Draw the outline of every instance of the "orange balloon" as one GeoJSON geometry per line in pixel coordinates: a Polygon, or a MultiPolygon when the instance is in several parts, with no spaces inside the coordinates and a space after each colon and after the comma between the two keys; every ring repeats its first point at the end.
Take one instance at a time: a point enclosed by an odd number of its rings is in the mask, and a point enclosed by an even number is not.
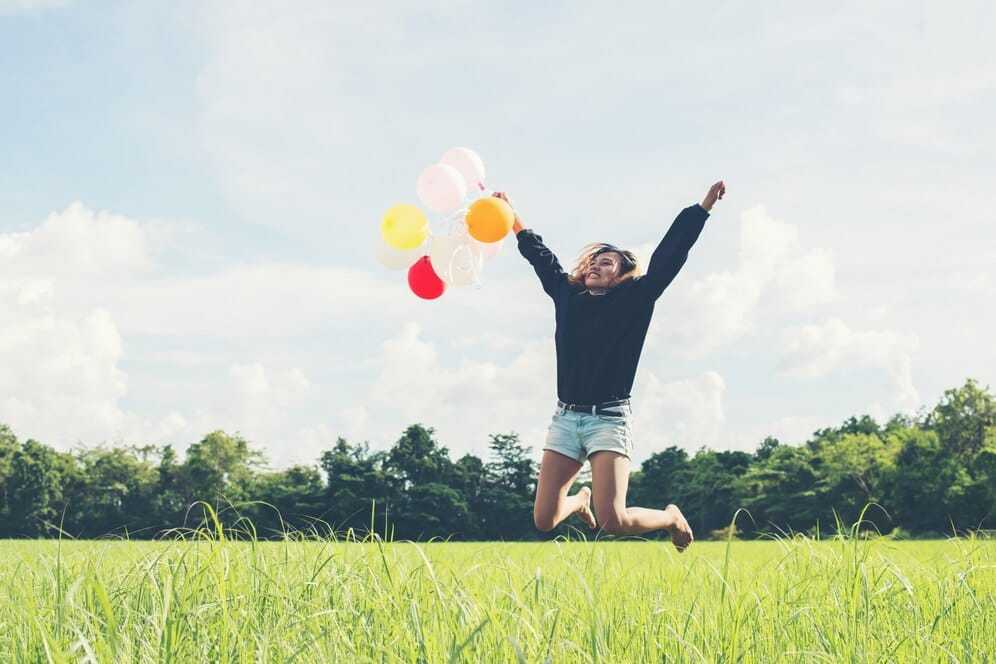
{"type": "Polygon", "coordinates": [[[500,241],[510,232],[514,223],[515,215],[511,207],[503,200],[493,197],[483,197],[474,202],[470,207],[465,219],[469,234],[479,241],[487,243],[500,241]]]}

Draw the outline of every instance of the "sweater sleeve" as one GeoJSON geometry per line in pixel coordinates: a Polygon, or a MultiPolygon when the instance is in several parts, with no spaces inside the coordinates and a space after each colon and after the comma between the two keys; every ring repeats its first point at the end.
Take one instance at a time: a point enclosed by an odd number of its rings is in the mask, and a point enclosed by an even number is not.
{"type": "Polygon", "coordinates": [[[517,240],[519,252],[533,267],[542,284],[544,290],[551,298],[555,298],[560,287],[567,282],[567,276],[553,252],[544,245],[541,237],[530,230],[524,229],[517,234],[517,240]]]}
{"type": "Polygon", "coordinates": [[[689,251],[699,236],[709,214],[701,205],[696,204],[682,210],[676,218],[652,255],[646,275],[638,281],[645,295],[652,299],[657,299],[676,276],[686,261],[689,251]]]}

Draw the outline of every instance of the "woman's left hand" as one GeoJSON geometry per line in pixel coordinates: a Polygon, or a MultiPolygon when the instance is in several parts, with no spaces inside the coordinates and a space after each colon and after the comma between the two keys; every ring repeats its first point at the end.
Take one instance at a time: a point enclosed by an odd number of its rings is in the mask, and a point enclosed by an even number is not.
{"type": "Polygon", "coordinates": [[[512,206],[515,216],[512,231],[516,235],[524,228],[519,217],[515,212],[511,202],[506,193],[497,191],[492,193],[492,196],[500,199],[508,203],[511,208],[512,206]]]}
{"type": "Polygon", "coordinates": [[[724,182],[721,180],[711,186],[701,204],[701,205],[706,211],[710,211],[717,200],[721,200],[726,191],[724,182]]]}

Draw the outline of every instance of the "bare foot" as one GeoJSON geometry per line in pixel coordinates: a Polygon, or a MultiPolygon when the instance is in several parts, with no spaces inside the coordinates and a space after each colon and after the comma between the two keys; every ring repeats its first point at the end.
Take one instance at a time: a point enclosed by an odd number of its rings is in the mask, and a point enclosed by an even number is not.
{"type": "Polygon", "coordinates": [[[576,513],[592,530],[597,527],[596,521],[590,506],[591,500],[591,489],[587,487],[582,487],[576,495],[582,498],[583,503],[576,513]]]}
{"type": "Polygon", "coordinates": [[[672,542],[678,552],[682,552],[694,541],[692,530],[678,507],[673,504],[669,504],[664,511],[673,517],[673,525],[668,528],[672,542]]]}

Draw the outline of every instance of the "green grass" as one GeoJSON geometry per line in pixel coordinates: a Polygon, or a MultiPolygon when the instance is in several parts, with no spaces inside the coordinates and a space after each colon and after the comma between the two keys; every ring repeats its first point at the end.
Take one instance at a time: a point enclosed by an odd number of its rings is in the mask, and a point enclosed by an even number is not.
{"type": "Polygon", "coordinates": [[[803,538],[761,542],[697,543],[681,556],[666,542],[443,543],[313,542],[266,543],[215,541],[202,534],[199,541],[151,542],[0,541],[0,662],[415,662],[488,661],[505,662],[668,661],[777,662],[986,661],[996,653],[996,542],[973,539],[900,543],[884,539],[817,542],[803,538]]]}

